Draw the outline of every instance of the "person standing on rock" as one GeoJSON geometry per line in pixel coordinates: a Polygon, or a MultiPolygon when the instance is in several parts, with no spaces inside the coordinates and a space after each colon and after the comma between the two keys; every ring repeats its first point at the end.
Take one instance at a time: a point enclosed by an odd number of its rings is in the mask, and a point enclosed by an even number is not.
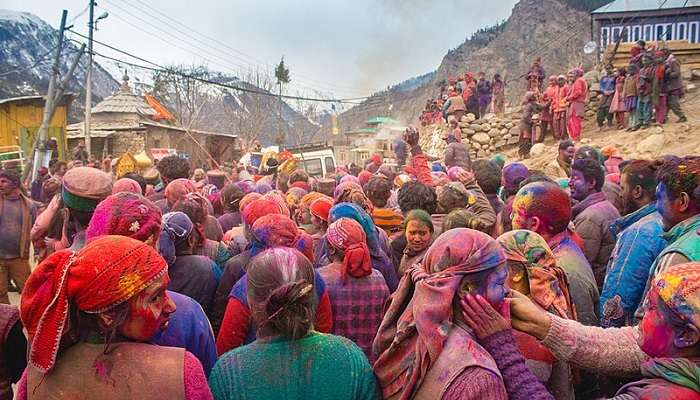
{"type": "Polygon", "coordinates": [[[582,122],[585,112],[585,103],[588,97],[588,86],[583,76],[583,69],[579,67],[573,69],[572,73],[574,80],[572,84],[570,93],[567,98],[567,99],[570,104],[568,121],[567,126],[570,137],[577,142],[581,139],[582,122]]]}
{"type": "Polygon", "coordinates": [[[540,143],[544,141],[548,132],[552,130],[553,122],[553,113],[552,109],[553,101],[556,96],[557,84],[557,77],[553,75],[549,77],[548,84],[542,97],[544,108],[542,109],[540,114],[541,128],[538,135],[536,135],[536,142],[540,143]]]}
{"type": "Polygon", "coordinates": [[[566,82],[566,77],[560,74],[557,78],[557,86],[554,91],[554,95],[551,106],[553,116],[552,125],[554,138],[560,140],[567,137],[566,120],[567,103],[566,96],[567,98],[568,88],[566,82]]]}
{"type": "Polygon", "coordinates": [[[460,89],[458,88],[455,90],[451,91],[450,96],[445,103],[443,107],[443,114],[446,121],[449,116],[453,116],[458,121],[460,121],[461,117],[465,115],[467,109],[460,89]]]}
{"type": "Polygon", "coordinates": [[[542,85],[545,77],[545,73],[544,69],[541,65],[541,58],[537,57],[534,61],[527,75],[528,87],[528,91],[540,93],[542,92],[542,85]]]}
{"type": "Polygon", "coordinates": [[[545,105],[536,102],[536,94],[533,92],[528,92],[523,102],[523,108],[522,115],[519,127],[520,131],[518,155],[523,159],[526,159],[530,157],[530,148],[532,147],[533,129],[533,115],[543,109],[545,105]]]}
{"type": "Polygon", "coordinates": [[[680,98],[683,97],[683,85],[681,73],[681,68],[679,60],[667,49],[661,49],[666,59],[664,64],[665,66],[665,71],[666,89],[668,93],[668,108],[678,116],[678,122],[686,122],[687,119],[680,106],[680,98]]]}
{"type": "Polygon", "coordinates": [[[500,74],[495,74],[493,80],[492,86],[493,96],[493,111],[498,118],[503,118],[505,111],[505,90],[506,82],[502,79],[500,74]]]}
{"type": "Polygon", "coordinates": [[[479,118],[484,118],[489,108],[492,98],[493,90],[491,82],[485,79],[485,73],[480,71],[478,75],[477,90],[479,105],[479,118]]]}
{"type": "Polygon", "coordinates": [[[631,129],[634,131],[648,128],[651,118],[652,85],[652,82],[654,78],[654,68],[649,57],[645,56],[641,59],[642,67],[638,75],[637,86],[638,99],[636,125],[631,129]]]}
{"type": "Polygon", "coordinates": [[[610,109],[615,92],[616,77],[615,77],[612,64],[607,64],[605,67],[605,75],[600,80],[600,91],[601,95],[598,106],[597,115],[598,132],[602,132],[606,119],[608,128],[612,127],[613,115],[610,111],[610,109]]]}
{"type": "Polygon", "coordinates": [[[637,117],[638,95],[637,86],[639,78],[639,69],[636,64],[631,64],[628,68],[628,74],[625,79],[624,88],[625,107],[629,114],[627,131],[631,131],[637,125],[637,117]]]}

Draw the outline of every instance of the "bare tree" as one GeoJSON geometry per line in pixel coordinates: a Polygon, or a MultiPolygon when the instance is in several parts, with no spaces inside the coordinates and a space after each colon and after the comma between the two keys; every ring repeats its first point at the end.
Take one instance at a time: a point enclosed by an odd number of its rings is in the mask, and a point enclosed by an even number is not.
{"type": "Polygon", "coordinates": [[[209,99],[210,95],[206,89],[206,84],[195,78],[208,79],[211,74],[206,66],[199,65],[193,65],[188,67],[183,65],[178,65],[168,68],[168,72],[158,71],[154,72],[153,77],[153,94],[162,100],[174,107],[175,116],[179,124],[183,126],[196,126],[202,117],[202,113],[198,112],[209,99]]]}

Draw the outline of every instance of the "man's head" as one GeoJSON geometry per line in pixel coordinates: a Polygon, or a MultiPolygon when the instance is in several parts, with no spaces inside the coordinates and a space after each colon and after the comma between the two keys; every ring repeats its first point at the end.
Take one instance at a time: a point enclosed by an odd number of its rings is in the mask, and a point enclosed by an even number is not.
{"type": "Polygon", "coordinates": [[[86,144],[85,146],[85,142],[84,140],[80,140],[77,145],[77,147],[81,149],[85,148],[86,144]]]}
{"type": "Polygon", "coordinates": [[[645,49],[646,44],[644,40],[638,40],[636,43],[637,46],[641,49],[645,49]]]}
{"type": "Polygon", "coordinates": [[[64,161],[57,161],[54,166],[54,171],[53,175],[60,176],[58,177],[63,177],[67,171],[67,163],[64,161]]]}
{"type": "Polygon", "coordinates": [[[162,180],[165,185],[176,179],[189,179],[190,175],[190,165],[186,160],[182,159],[175,155],[171,155],[163,158],[158,162],[157,169],[159,172],[162,180]]]}
{"type": "Polygon", "coordinates": [[[415,181],[411,181],[402,185],[398,193],[398,203],[402,213],[406,214],[410,211],[416,209],[420,209],[424,210],[430,214],[434,214],[436,212],[437,204],[437,197],[434,189],[422,183],[415,181]]]}
{"type": "Polygon", "coordinates": [[[477,183],[485,194],[489,195],[493,195],[497,194],[501,183],[501,169],[491,161],[484,159],[480,159],[472,162],[472,169],[477,183]]]}
{"type": "Polygon", "coordinates": [[[571,164],[576,150],[574,142],[571,140],[564,140],[559,142],[558,149],[558,158],[566,164],[571,164]]]}
{"type": "Polygon", "coordinates": [[[606,64],[605,67],[605,73],[608,75],[612,75],[614,72],[614,68],[612,64],[606,64]]]}
{"type": "Polygon", "coordinates": [[[558,85],[561,87],[563,87],[566,83],[566,76],[564,75],[559,75],[557,78],[558,85]]]}
{"type": "Polygon", "coordinates": [[[449,182],[449,183],[437,189],[437,196],[439,212],[446,214],[455,209],[464,209],[468,204],[468,199],[469,195],[465,186],[459,182],[449,182]]]}
{"type": "Polygon", "coordinates": [[[519,188],[520,183],[529,176],[529,170],[525,164],[515,162],[517,163],[511,163],[505,166],[502,171],[501,185],[502,185],[505,196],[508,197],[515,195],[519,188]]]}
{"type": "Polygon", "coordinates": [[[0,169],[0,192],[3,196],[14,195],[20,194],[19,193],[21,185],[21,177],[19,173],[16,169],[0,169]]]}
{"type": "Polygon", "coordinates": [[[545,182],[535,182],[524,186],[520,189],[514,198],[511,217],[513,229],[526,229],[535,232],[547,239],[566,230],[571,218],[571,206],[568,194],[556,184],[545,182]]]}
{"type": "Polygon", "coordinates": [[[656,200],[655,192],[657,184],[656,176],[659,165],[655,162],[648,160],[632,160],[622,169],[620,178],[621,194],[620,192],[624,215],[631,213],[656,200]]]}
{"type": "Polygon", "coordinates": [[[582,201],[590,195],[601,191],[603,186],[605,177],[603,168],[596,160],[588,159],[576,159],[573,164],[569,185],[571,189],[571,196],[578,201],[582,201]]]}
{"type": "Polygon", "coordinates": [[[392,183],[388,178],[382,175],[376,175],[371,177],[364,187],[364,190],[366,195],[375,207],[380,208],[386,207],[387,202],[391,195],[392,183]]]}
{"type": "Polygon", "coordinates": [[[585,145],[575,150],[574,159],[582,159],[586,158],[591,159],[597,161],[601,165],[603,165],[605,158],[601,152],[597,148],[587,145],[585,145]]]}
{"type": "Polygon", "coordinates": [[[549,77],[548,82],[550,86],[555,86],[557,83],[557,76],[553,75],[549,77]]]}
{"type": "Polygon", "coordinates": [[[478,75],[478,79],[480,80],[484,80],[485,78],[485,73],[483,72],[479,72],[478,75]]]}
{"type": "Polygon", "coordinates": [[[662,216],[664,226],[666,230],[691,217],[700,213],[700,157],[688,157],[677,159],[670,159],[663,164],[657,173],[656,204],[657,210],[662,216]]]}

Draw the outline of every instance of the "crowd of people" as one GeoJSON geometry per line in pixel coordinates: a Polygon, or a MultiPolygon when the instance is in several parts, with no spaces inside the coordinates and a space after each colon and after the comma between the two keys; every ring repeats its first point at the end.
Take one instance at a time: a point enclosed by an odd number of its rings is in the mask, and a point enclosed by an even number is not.
{"type": "MultiPolygon", "coordinates": [[[[687,118],[681,108],[680,101],[684,94],[680,61],[665,47],[648,46],[641,39],[631,48],[629,66],[615,69],[612,64],[606,64],[599,80],[596,120],[599,130],[615,128],[619,130],[635,131],[648,128],[652,124],[661,125],[667,122],[670,110],[678,117],[678,122],[686,122],[687,118]]],[[[543,142],[549,134],[556,140],[571,139],[577,142],[581,139],[582,125],[589,98],[589,83],[584,77],[584,70],[580,67],[573,68],[564,75],[550,75],[545,83],[545,71],[538,57],[525,75],[527,91],[522,101],[518,155],[524,159],[529,157],[532,144],[543,142]]],[[[451,78],[441,84],[439,96],[435,99],[429,99],[420,117],[422,126],[446,121],[453,130],[466,114],[471,113],[479,120],[488,113],[493,113],[502,118],[505,110],[505,82],[499,74],[495,74],[492,81],[486,80],[484,72],[478,73],[478,80],[474,80],[472,73],[468,72],[463,77],[451,78]]]]}
{"type": "Polygon", "coordinates": [[[44,182],[28,192],[15,169],[0,170],[0,342],[0,398],[12,398],[12,382],[16,383],[16,398],[287,399],[560,399],[613,397],[617,399],[700,399],[700,158],[667,156],[655,160],[625,159],[613,148],[598,149],[562,139],[557,157],[540,172],[500,155],[457,164],[428,160],[418,141],[418,130],[410,126],[403,136],[410,156],[401,172],[375,158],[363,169],[338,167],[333,175],[311,178],[289,152],[266,156],[264,174],[244,165],[232,170],[192,170],[188,162],[175,156],[163,157],[152,170],[125,173],[56,162],[40,174],[44,182]],[[9,305],[10,280],[22,294],[19,308],[9,305]]]}

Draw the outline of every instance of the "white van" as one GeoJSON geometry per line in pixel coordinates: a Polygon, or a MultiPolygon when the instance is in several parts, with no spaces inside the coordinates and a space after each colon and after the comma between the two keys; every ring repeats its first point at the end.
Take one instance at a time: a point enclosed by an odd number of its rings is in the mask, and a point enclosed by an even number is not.
{"type": "Polygon", "coordinates": [[[321,178],[335,172],[336,162],[332,148],[325,148],[325,149],[306,151],[307,150],[297,151],[290,149],[291,153],[300,160],[299,164],[299,168],[304,170],[311,176],[317,178],[321,178]]]}

